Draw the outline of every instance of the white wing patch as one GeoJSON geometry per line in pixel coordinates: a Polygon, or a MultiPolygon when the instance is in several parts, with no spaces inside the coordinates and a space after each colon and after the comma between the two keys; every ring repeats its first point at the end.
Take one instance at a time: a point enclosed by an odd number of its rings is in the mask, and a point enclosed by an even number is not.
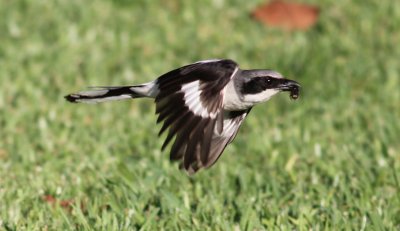
{"type": "Polygon", "coordinates": [[[200,84],[199,80],[182,85],[181,90],[184,94],[184,98],[185,104],[194,114],[200,116],[204,118],[215,118],[217,114],[217,112],[210,113],[202,104],[200,100],[200,96],[201,92],[199,88],[200,84]]]}

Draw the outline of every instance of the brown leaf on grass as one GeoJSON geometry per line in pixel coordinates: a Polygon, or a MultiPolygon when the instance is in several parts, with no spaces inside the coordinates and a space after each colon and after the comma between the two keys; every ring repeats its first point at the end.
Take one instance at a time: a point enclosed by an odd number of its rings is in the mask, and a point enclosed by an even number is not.
{"type": "Polygon", "coordinates": [[[316,22],[318,18],[319,12],[319,8],[315,6],[300,3],[292,2],[288,2],[280,0],[276,0],[265,4],[258,7],[252,12],[252,16],[256,19],[267,25],[286,29],[293,30],[306,30],[313,26],[316,22]]]}
{"type": "Polygon", "coordinates": [[[49,195],[45,195],[44,197],[43,195],[43,200],[49,203],[50,204],[54,204],[56,202],[56,198],[52,197],[54,196],[49,195]]]}
{"type": "MultiPolygon", "coordinates": [[[[73,199],[63,200],[59,200],[54,197],[51,195],[44,195],[42,199],[46,202],[54,206],[57,205],[58,205],[63,208],[69,211],[72,211],[72,208],[74,204],[74,200],[73,199]]],[[[85,208],[84,207],[83,203],[81,203],[81,209],[85,208]]]]}
{"type": "Polygon", "coordinates": [[[59,203],[60,206],[67,209],[71,209],[74,203],[75,202],[71,199],[67,200],[60,200],[59,203]]]}

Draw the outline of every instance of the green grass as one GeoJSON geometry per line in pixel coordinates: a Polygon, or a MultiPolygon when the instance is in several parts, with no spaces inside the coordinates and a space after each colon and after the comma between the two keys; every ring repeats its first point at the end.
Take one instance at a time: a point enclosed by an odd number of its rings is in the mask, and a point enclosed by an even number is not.
{"type": "Polygon", "coordinates": [[[158,1],[66,1],[0,0],[0,160],[0,229],[9,230],[159,230],[264,230],[400,230],[400,45],[400,3],[388,0],[348,1],[344,0],[306,1],[321,6],[321,17],[315,28],[304,32],[289,32],[265,27],[249,18],[249,12],[262,1],[186,1],[182,0],[158,1]],[[302,83],[303,91],[299,101],[291,101],[286,93],[254,108],[233,144],[227,148],[216,165],[191,177],[178,170],[177,164],[169,162],[168,154],[159,150],[164,139],[155,139],[160,127],[155,125],[154,105],[149,99],[92,105],[69,105],[63,98],[64,94],[98,85],[120,85],[146,82],[169,70],[191,62],[215,57],[232,58],[244,68],[272,68],[302,83]],[[65,208],[42,199],[49,194],[59,201],[72,200],[72,206],[65,208]]]}

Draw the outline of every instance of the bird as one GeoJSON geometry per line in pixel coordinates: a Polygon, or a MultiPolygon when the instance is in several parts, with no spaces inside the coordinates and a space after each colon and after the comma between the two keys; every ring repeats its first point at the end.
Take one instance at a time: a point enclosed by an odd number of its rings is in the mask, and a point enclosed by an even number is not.
{"type": "Polygon", "coordinates": [[[215,164],[227,146],[234,140],[242,123],[253,107],[258,104],[267,101],[273,96],[282,91],[288,91],[292,99],[298,99],[301,86],[298,82],[285,78],[278,72],[268,69],[240,69],[238,64],[230,59],[211,59],[200,61],[177,68],[162,75],[153,81],[138,85],[120,86],[108,86],[92,87],[88,90],[66,95],[65,100],[74,103],[96,103],[115,100],[143,98],[153,98],[155,103],[157,118],[157,124],[162,123],[158,136],[168,132],[161,148],[163,151],[174,138],[174,141],[170,149],[170,160],[180,162],[179,166],[185,170],[190,176],[199,170],[208,168],[215,164]]]}

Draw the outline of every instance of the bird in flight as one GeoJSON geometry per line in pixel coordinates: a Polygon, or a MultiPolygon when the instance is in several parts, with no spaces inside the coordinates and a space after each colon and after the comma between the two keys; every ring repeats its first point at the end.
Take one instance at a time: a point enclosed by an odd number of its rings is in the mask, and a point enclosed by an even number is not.
{"type": "Polygon", "coordinates": [[[297,99],[299,95],[300,85],[295,81],[284,78],[281,74],[275,71],[258,69],[248,70],[241,70],[237,63],[228,59],[213,59],[201,61],[178,68],[162,75],[153,81],[139,85],[94,87],[87,91],[70,94],[64,97],[70,102],[77,103],[95,103],[113,100],[140,98],[146,97],[155,99],[156,109],[158,116],[157,123],[163,123],[158,136],[168,131],[165,141],[162,146],[163,151],[175,136],[170,152],[170,159],[179,161],[181,166],[191,175],[202,168],[208,168],[216,162],[228,144],[233,141],[243,121],[254,105],[267,101],[276,94],[282,91],[289,91],[292,99],[297,99]]]}

